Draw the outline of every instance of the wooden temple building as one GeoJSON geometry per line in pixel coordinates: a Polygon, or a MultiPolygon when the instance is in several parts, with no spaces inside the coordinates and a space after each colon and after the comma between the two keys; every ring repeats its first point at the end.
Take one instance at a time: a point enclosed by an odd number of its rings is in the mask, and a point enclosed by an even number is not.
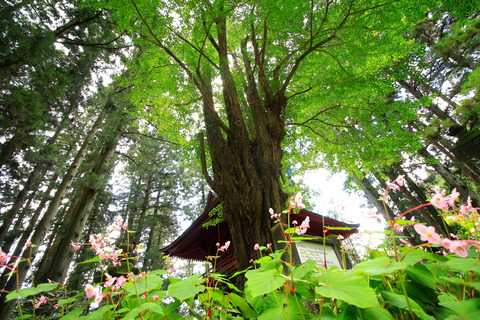
{"type": "MultiPolygon", "coordinates": [[[[166,254],[171,256],[190,260],[203,261],[207,261],[207,256],[214,256],[217,254],[218,244],[222,245],[231,240],[230,230],[228,225],[224,220],[213,226],[205,227],[204,225],[213,219],[217,218],[215,214],[211,214],[212,210],[220,204],[218,197],[214,194],[210,193],[203,213],[175,240],[169,245],[160,250],[166,254]]],[[[359,224],[349,224],[309,211],[305,209],[301,209],[298,213],[291,213],[291,221],[296,220],[300,225],[306,217],[310,217],[310,227],[302,237],[307,236],[312,236],[312,241],[304,241],[296,244],[296,252],[293,257],[300,262],[304,262],[306,255],[309,253],[314,255],[308,258],[315,258],[315,255],[318,259],[326,257],[324,250],[323,241],[324,231],[326,231],[326,235],[330,258],[336,266],[341,267],[338,262],[341,261],[340,255],[340,243],[337,236],[341,235],[346,239],[351,235],[358,232],[359,224]]],[[[232,243],[226,252],[219,252],[219,257],[215,266],[219,272],[226,273],[237,271],[234,253],[234,243],[232,243]]],[[[272,233],[275,240],[283,239],[283,234],[273,227],[272,233]]],[[[281,244],[274,244],[275,249],[281,248],[281,244]]],[[[328,267],[332,265],[331,261],[328,266],[325,260],[322,263],[328,267]]],[[[350,261],[347,261],[347,268],[351,267],[350,261]]]]}

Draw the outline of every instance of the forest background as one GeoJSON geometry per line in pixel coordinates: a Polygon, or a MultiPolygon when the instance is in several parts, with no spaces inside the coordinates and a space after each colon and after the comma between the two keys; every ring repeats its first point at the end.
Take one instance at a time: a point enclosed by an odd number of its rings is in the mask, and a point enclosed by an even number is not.
{"type": "MultiPolygon", "coordinates": [[[[181,215],[192,219],[200,212],[209,189],[215,191],[224,203],[224,218],[239,227],[232,234],[241,268],[254,256],[253,243],[269,243],[269,209],[282,210],[289,196],[303,187],[301,182],[291,182],[309,170],[320,168],[346,175],[345,189],[362,193],[386,220],[428,200],[428,189],[438,185],[448,190],[455,188],[479,206],[478,185],[480,181],[479,70],[480,21],[477,1],[274,1],[266,3],[258,1],[166,1],[26,1],[7,1],[0,5],[0,129],[1,211],[0,246],[11,258],[30,256],[30,263],[20,265],[17,279],[4,267],[0,276],[0,289],[11,292],[19,283],[68,282],[70,288],[80,290],[96,271],[89,265],[75,263],[93,257],[94,253],[84,246],[76,253],[70,243],[88,243],[88,235],[99,233],[119,217],[135,232],[129,239],[130,248],[144,247],[137,268],[148,271],[162,267],[160,248],[176,237],[181,215]],[[407,185],[384,206],[380,191],[399,176],[403,176],[407,185]],[[102,74],[109,74],[113,82],[103,82],[102,74]],[[121,177],[122,187],[117,186],[112,176],[121,177]],[[418,172],[427,173],[426,179],[419,179],[418,172]]],[[[462,230],[459,225],[444,225],[435,206],[421,208],[414,217],[433,226],[445,237],[462,230]]],[[[407,226],[398,233],[416,244],[419,240],[407,226]]],[[[116,239],[119,247],[126,242],[126,232],[116,239]]]]}

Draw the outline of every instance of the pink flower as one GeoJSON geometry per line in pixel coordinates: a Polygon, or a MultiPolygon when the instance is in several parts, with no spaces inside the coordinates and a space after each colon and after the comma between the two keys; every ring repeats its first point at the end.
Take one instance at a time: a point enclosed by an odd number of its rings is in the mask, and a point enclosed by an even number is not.
{"type": "Polygon", "coordinates": [[[34,309],[38,309],[42,304],[46,304],[47,300],[44,296],[40,296],[40,297],[39,301],[35,304],[34,309]]]}
{"type": "Polygon", "coordinates": [[[118,276],[115,286],[115,288],[118,289],[127,282],[127,280],[124,276],[120,276],[119,278],[118,276]]]}
{"type": "Polygon", "coordinates": [[[443,239],[442,241],[442,245],[452,253],[457,255],[463,258],[467,258],[468,254],[468,242],[464,240],[457,240],[443,239]]]}
{"type": "Polygon", "coordinates": [[[97,253],[99,258],[103,260],[107,259],[108,257],[108,253],[104,251],[100,250],[98,250],[97,253]]]}
{"type": "Polygon", "coordinates": [[[75,251],[78,251],[81,247],[81,245],[71,242],[71,246],[73,247],[75,251]]]}
{"type": "Polygon", "coordinates": [[[109,258],[115,261],[117,260],[119,255],[122,253],[123,249],[118,249],[120,250],[115,250],[108,255],[108,259],[109,258]]]}
{"type": "Polygon", "coordinates": [[[431,204],[440,209],[447,210],[448,208],[448,199],[443,196],[443,195],[439,193],[434,193],[436,194],[432,195],[431,204]]]}
{"type": "Polygon", "coordinates": [[[459,191],[458,193],[455,187],[452,192],[447,198],[447,202],[452,206],[454,206],[456,200],[458,203],[460,194],[459,191]]]}
{"type": "Polygon", "coordinates": [[[223,252],[228,250],[228,248],[231,242],[230,241],[226,241],[228,242],[224,242],[226,243],[218,249],[218,250],[223,252]]]}
{"type": "Polygon", "coordinates": [[[399,175],[394,182],[395,183],[399,186],[400,186],[400,187],[404,185],[404,175],[399,175]]]}
{"type": "Polygon", "coordinates": [[[419,234],[422,241],[427,241],[433,244],[439,244],[441,243],[441,239],[439,235],[435,232],[435,228],[432,226],[427,226],[419,224],[415,224],[414,227],[415,231],[419,234]]]}
{"type": "Polygon", "coordinates": [[[398,232],[403,232],[405,228],[403,228],[405,227],[395,223],[394,226],[395,231],[398,232]]]}
{"type": "Polygon", "coordinates": [[[296,194],[295,198],[294,203],[298,209],[304,209],[305,207],[305,206],[302,201],[303,199],[303,198],[300,192],[296,194]]]}
{"type": "Polygon", "coordinates": [[[271,208],[270,207],[269,211],[271,219],[276,219],[280,217],[280,214],[279,213],[275,213],[273,209],[271,208]]]}
{"type": "Polygon", "coordinates": [[[399,239],[400,241],[401,242],[405,245],[409,247],[413,246],[406,240],[402,238],[399,239]]]}
{"type": "Polygon", "coordinates": [[[32,242],[31,241],[27,241],[25,245],[27,247],[31,247],[32,246],[32,242]]]}
{"type": "Polygon", "coordinates": [[[387,189],[387,190],[390,189],[394,189],[399,191],[400,190],[400,186],[396,183],[396,181],[393,182],[388,184],[387,189]]]}
{"type": "Polygon", "coordinates": [[[380,214],[379,216],[377,213],[373,212],[369,212],[367,215],[368,218],[377,219],[377,220],[381,220],[380,214]]]}
{"type": "Polygon", "coordinates": [[[98,294],[98,288],[93,287],[91,284],[87,284],[84,288],[85,288],[86,295],[88,299],[90,299],[94,297],[98,294]]]}
{"type": "Polygon", "coordinates": [[[272,243],[268,243],[266,246],[268,250],[269,249],[272,247],[272,243]]]}
{"type": "Polygon", "coordinates": [[[1,250],[1,247],[0,249],[0,265],[5,265],[8,259],[7,256],[7,254],[1,250]]]}
{"type": "Polygon", "coordinates": [[[152,298],[152,300],[156,302],[157,300],[158,302],[159,296],[157,295],[153,295],[152,298]]]}
{"type": "Polygon", "coordinates": [[[113,285],[113,284],[117,278],[115,277],[110,276],[108,273],[105,273],[106,281],[104,284],[104,287],[107,287],[113,285]]]}
{"type": "Polygon", "coordinates": [[[295,228],[295,232],[299,235],[305,234],[307,230],[310,226],[309,227],[310,218],[307,216],[304,220],[299,227],[295,228]]]}
{"type": "Polygon", "coordinates": [[[257,242],[254,246],[254,250],[257,251],[258,251],[260,246],[259,245],[257,242]]]}
{"type": "Polygon", "coordinates": [[[102,294],[101,293],[97,293],[95,296],[95,300],[94,300],[96,303],[100,303],[103,299],[104,298],[102,294]]]}

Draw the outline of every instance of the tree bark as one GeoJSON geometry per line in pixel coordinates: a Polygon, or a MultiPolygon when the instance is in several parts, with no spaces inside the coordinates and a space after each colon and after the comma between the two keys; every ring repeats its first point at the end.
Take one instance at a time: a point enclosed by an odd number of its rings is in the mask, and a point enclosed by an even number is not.
{"type": "MultiPolygon", "coordinates": [[[[17,195],[14,203],[11,209],[4,215],[2,220],[3,222],[0,228],[0,244],[2,244],[0,247],[4,248],[11,245],[10,243],[7,244],[3,242],[8,231],[12,223],[15,218],[19,214],[21,209],[24,205],[27,198],[28,193],[38,182],[39,178],[43,176],[53,165],[52,163],[39,162],[41,163],[37,163],[31,172],[21,191],[17,195]]],[[[52,137],[47,141],[47,146],[55,144],[64,128],[64,120],[62,123],[57,129],[52,137]]],[[[39,152],[40,158],[46,154],[46,149],[39,152]]]]}
{"type": "MultiPolygon", "coordinates": [[[[35,245],[30,252],[30,262],[34,261],[39,248],[43,241],[60,206],[62,201],[70,186],[78,170],[81,163],[85,157],[86,153],[102,123],[108,108],[104,107],[97,118],[97,119],[88,133],[74,160],[72,162],[57,190],[46,211],[39,222],[35,227],[34,232],[30,239],[31,242],[35,245]]],[[[20,284],[23,282],[30,268],[30,264],[18,264],[17,276],[20,284]]],[[[7,303],[0,303],[0,320],[6,319],[13,306],[12,301],[7,303]]],[[[6,285],[5,290],[10,291],[15,289],[16,281],[9,281],[6,285]]],[[[5,293],[0,294],[0,301],[5,300],[5,293]]]]}
{"type": "Polygon", "coordinates": [[[29,133],[21,133],[17,132],[7,141],[2,145],[0,152],[0,168],[4,166],[14,155],[17,151],[23,144],[22,141],[24,141],[26,137],[29,133]]]}
{"type": "MultiPolygon", "coordinates": [[[[59,232],[55,235],[55,239],[52,244],[47,250],[35,274],[34,283],[44,283],[50,280],[61,282],[65,280],[68,270],[69,265],[73,258],[74,250],[71,245],[72,242],[77,242],[80,237],[88,218],[92,206],[101,189],[96,186],[84,186],[72,205],[66,213],[61,224],[59,232]]],[[[91,172],[95,177],[101,181],[107,176],[110,170],[109,163],[113,156],[120,137],[122,132],[120,128],[124,121],[118,121],[115,133],[109,139],[105,144],[97,158],[95,165],[91,172]]]]}
{"type": "Polygon", "coordinates": [[[480,204],[480,198],[476,194],[471,192],[468,188],[464,182],[455,175],[445,166],[441,162],[435,163],[435,158],[426,148],[422,148],[417,152],[427,160],[430,160],[428,165],[432,167],[445,181],[448,184],[453,188],[456,188],[457,190],[463,197],[470,196],[473,201],[477,204],[480,204]]]}
{"type": "Polygon", "coordinates": [[[132,239],[132,248],[134,248],[138,245],[140,244],[141,236],[142,234],[145,217],[148,209],[150,199],[150,195],[153,183],[153,174],[149,174],[147,178],[147,182],[146,186],[143,200],[140,212],[140,215],[137,222],[136,227],[137,232],[135,234],[134,239],[132,239]]]}

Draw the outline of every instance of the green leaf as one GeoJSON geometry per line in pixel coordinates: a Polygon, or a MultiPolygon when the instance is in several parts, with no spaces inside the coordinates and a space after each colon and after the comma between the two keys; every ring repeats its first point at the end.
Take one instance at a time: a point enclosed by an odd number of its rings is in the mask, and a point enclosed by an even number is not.
{"type": "Polygon", "coordinates": [[[338,299],[361,308],[378,307],[379,305],[377,298],[373,289],[372,289],[364,278],[349,271],[341,270],[327,270],[319,274],[318,280],[320,284],[315,288],[315,292],[323,296],[338,299]]]}
{"type": "Polygon", "coordinates": [[[326,227],[326,229],[331,230],[352,230],[352,228],[350,227],[333,227],[330,226],[326,227]]]}
{"type": "Polygon", "coordinates": [[[210,302],[214,300],[223,303],[226,301],[225,296],[221,290],[217,288],[209,287],[207,287],[205,291],[201,293],[197,296],[198,301],[202,303],[206,302],[210,302]]]}
{"type": "Polygon", "coordinates": [[[446,302],[440,302],[439,304],[455,312],[459,317],[453,317],[452,319],[458,318],[465,319],[480,319],[480,298],[475,298],[477,299],[472,299],[460,301],[446,302]]]}
{"type": "Polygon", "coordinates": [[[81,308],[76,308],[65,315],[59,320],[69,320],[78,319],[82,313],[83,311],[83,309],[81,308]]]}
{"type": "Polygon", "coordinates": [[[58,306],[62,306],[66,304],[70,303],[74,301],[80,296],[84,295],[84,292],[82,291],[74,296],[67,299],[59,299],[58,302],[58,306]]]}
{"type": "Polygon", "coordinates": [[[83,320],[91,319],[92,320],[104,319],[108,317],[104,317],[105,313],[109,312],[109,311],[115,307],[114,305],[105,305],[96,310],[81,318],[83,320]]]}
{"type": "Polygon", "coordinates": [[[366,309],[364,318],[370,320],[394,320],[394,318],[386,309],[382,308],[368,308],[370,309],[366,309]]]}
{"type": "Polygon", "coordinates": [[[159,314],[163,315],[163,310],[161,306],[159,304],[151,302],[147,302],[142,304],[140,305],[142,306],[131,309],[124,317],[123,320],[136,319],[139,313],[142,313],[148,310],[148,311],[159,314]]]}
{"type": "Polygon", "coordinates": [[[21,289],[17,292],[12,292],[7,295],[5,301],[9,301],[20,297],[26,297],[39,294],[40,293],[53,290],[57,288],[59,284],[55,283],[42,283],[35,287],[21,289]]]}
{"type": "Polygon", "coordinates": [[[251,297],[254,297],[269,293],[279,288],[284,284],[285,280],[282,276],[279,275],[279,271],[276,269],[271,269],[267,270],[261,269],[254,270],[250,270],[246,273],[247,281],[245,287],[245,292],[251,294],[251,297]]]}
{"type": "Polygon", "coordinates": [[[364,273],[368,275],[391,275],[394,271],[399,270],[405,269],[408,265],[405,261],[397,262],[392,262],[390,258],[384,257],[374,259],[365,261],[356,265],[353,270],[356,272],[360,272],[364,273]]]}
{"type": "Polygon", "coordinates": [[[480,263],[478,260],[471,258],[465,258],[452,257],[452,259],[444,264],[454,270],[462,272],[474,271],[475,272],[480,273],[480,263]]]}
{"type": "Polygon", "coordinates": [[[434,290],[436,289],[437,285],[436,281],[430,270],[423,265],[419,264],[415,264],[413,267],[409,266],[406,270],[407,275],[414,281],[434,290]]]}
{"type": "Polygon", "coordinates": [[[230,301],[234,307],[238,308],[241,312],[243,317],[248,318],[257,318],[257,314],[255,310],[241,297],[234,293],[230,293],[228,296],[230,301]]]}
{"type": "Polygon", "coordinates": [[[168,288],[168,295],[175,297],[181,301],[183,301],[189,298],[193,297],[200,292],[204,291],[206,287],[202,285],[198,285],[204,281],[204,279],[201,279],[201,274],[193,274],[187,278],[175,283],[170,284],[168,288]]]}
{"type": "Polygon", "coordinates": [[[419,249],[413,251],[412,251],[411,251],[406,254],[405,255],[401,260],[401,261],[406,263],[410,265],[414,265],[415,264],[419,261],[425,258],[425,253],[423,250],[419,249]]]}
{"type": "Polygon", "coordinates": [[[152,290],[161,288],[163,283],[163,279],[157,275],[148,274],[137,280],[136,280],[135,284],[131,282],[129,282],[125,285],[125,289],[129,295],[137,295],[138,293],[142,294],[145,292],[149,292],[152,290]]]}
{"type": "Polygon", "coordinates": [[[295,268],[292,272],[292,275],[294,279],[300,279],[304,277],[305,275],[315,269],[316,261],[310,259],[300,265],[295,266],[295,268]]]}
{"type": "Polygon", "coordinates": [[[86,264],[88,263],[99,262],[103,260],[101,259],[97,256],[96,256],[91,259],[77,263],[80,264],[86,264]]]}
{"type": "MultiPolygon", "coordinates": [[[[407,303],[406,296],[384,291],[382,294],[389,304],[390,304],[401,309],[408,310],[409,310],[408,304],[407,303]]],[[[409,298],[408,299],[413,312],[422,319],[429,320],[435,320],[435,318],[425,313],[424,311],[417,302],[409,298]]]]}
{"type": "Polygon", "coordinates": [[[443,276],[439,278],[446,281],[446,282],[455,283],[455,284],[469,286],[475,288],[476,290],[480,290],[480,283],[476,282],[468,282],[458,277],[447,277],[443,276]]]}
{"type": "Polygon", "coordinates": [[[306,319],[308,311],[302,303],[301,297],[295,293],[290,293],[286,294],[279,291],[274,291],[264,296],[259,296],[253,299],[252,305],[258,314],[258,320],[281,319],[306,319]]]}

